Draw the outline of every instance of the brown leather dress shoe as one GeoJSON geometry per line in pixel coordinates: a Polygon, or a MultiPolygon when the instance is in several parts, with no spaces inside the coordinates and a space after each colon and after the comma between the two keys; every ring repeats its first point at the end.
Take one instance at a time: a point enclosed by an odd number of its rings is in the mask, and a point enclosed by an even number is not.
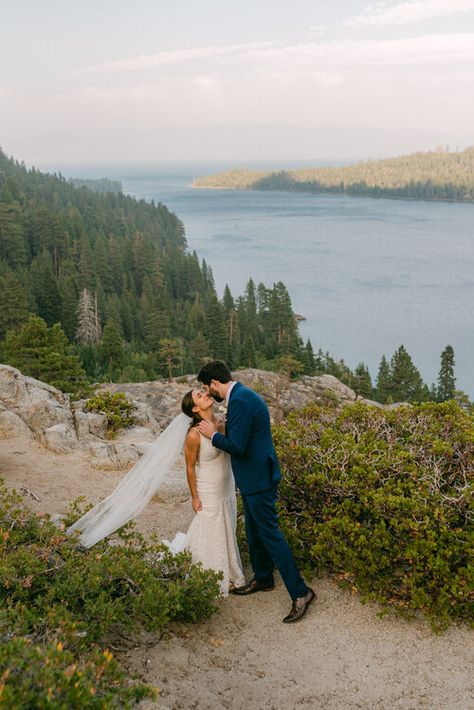
{"type": "Polygon", "coordinates": [[[231,592],[232,594],[239,595],[247,595],[252,594],[256,592],[263,591],[272,591],[275,587],[274,582],[268,582],[264,583],[253,579],[245,585],[241,587],[235,587],[231,592]]]}
{"type": "Polygon", "coordinates": [[[316,594],[313,589],[309,588],[305,596],[296,598],[293,602],[292,607],[290,612],[283,620],[284,623],[290,623],[295,622],[301,619],[305,614],[308,608],[312,601],[316,598],[316,594]]]}

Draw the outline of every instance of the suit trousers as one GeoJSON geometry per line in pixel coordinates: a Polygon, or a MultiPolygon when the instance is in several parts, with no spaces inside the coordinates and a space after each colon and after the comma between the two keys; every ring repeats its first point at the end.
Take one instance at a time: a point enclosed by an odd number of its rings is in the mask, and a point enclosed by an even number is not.
{"type": "Polygon", "coordinates": [[[264,583],[272,581],[274,566],[278,569],[285,585],[292,600],[305,595],[307,591],[307,586],[303,580],[297,567],[289,546],[279,526],[276,506],[278,487],[276,483],[272,488],[253,494],[242,494],[245,518],[246,533],[252,567],[257,581],[264,583]]]}

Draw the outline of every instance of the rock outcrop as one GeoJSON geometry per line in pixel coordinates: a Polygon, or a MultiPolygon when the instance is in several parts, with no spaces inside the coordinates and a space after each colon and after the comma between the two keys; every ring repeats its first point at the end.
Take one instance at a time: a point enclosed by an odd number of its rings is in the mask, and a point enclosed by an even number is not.
{"type": "MultiPolygon", "coordinates": [[[[146,448],[180,411],[181,401],[185,393],[198,384],[194,376],[179,377],[169,382],[162,380],[138,383],[104,384],[99,387],[114,392],[124,392],[135,404],[135,426],[123,431],[112,441],[107,439],[107,421],[104,415],[87,412],[85,408],[86,400],[71,402],[69,396],[50,385],[24,375],[18,369],[0,364],[0,439],[20,436],[36,440],[50,451],[60,454],[80,449],[89,451],[93,467],[103,470],[126,469],[136,461],[146,448]]],[[[246,369],[235,372],[235,378],[259,392],[267,400],[273,421],[279,421],[292,410],[300,408],[312,403],[342,405],[360,400],[374,406],[385,407],[379,403],[361,399],[353,390],[331,375],[305,376],[293,383],[275,373],[254,369],[246,369]]],[[[388,409],[401,405],[388,405],[388,409]]]]}
{"type": "Polygon", "coordinates": [[[44,446],[54,452],[63,453],[78,447],[79,443],[74,423],[74,419],[70,404],[69,396],[52,386],[30,377],[22,375],[20,371],[10,366],[0,365],[0,404],[3,408],[2,415],[0,419],[0,438],[7,438],[18,434],[39,440],[44,446]]]}
{"type": "Polygon", "coordinates": [[[52,386],[22,374],[18,369],[5,365],[0,365],[0,439],[20,436],[38,441],[43,446],[54,453],[61,454],[77,450],[85,450],[89,452],[92,465],[103,470],[127,469],[130,465],[137,461],[147,443],[153,440],[161,429],[147,404],[136,402],[136,419],[137,425],[125,431],[112,441],[107,439],[107,418],[103,415],[85,411],[86,400],[71,402],[69,396],[52,386]]]}
{"type": "MultiPolygon", "coordinates": [[[[362,399],[350,388],[331,375],[305,376],[296,381],[290,381],[276,373],[249,368],[234,372],[235,378],[256,391],[264,397],[268,404],[273,421],[279,421],[292,410],[301,408],[311,403],[324,404],[333,403],[342,405],[360,400],[376,406],[383,407],[380,403],[362,399]]],[[[194,387],[199,387],[195,376],[184,376],[168,382],[164,380],[135,383],[102,385],[102,387],[113,392],[124,391],[132,399],[146,404],[162,427],[166,426],[180,411],[180,405],[183,395],[194,387]]]]}

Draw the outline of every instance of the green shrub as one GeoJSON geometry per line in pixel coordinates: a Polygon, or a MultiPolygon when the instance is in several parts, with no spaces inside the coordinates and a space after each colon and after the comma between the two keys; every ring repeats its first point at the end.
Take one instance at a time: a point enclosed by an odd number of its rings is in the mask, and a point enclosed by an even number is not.
{"type": "MultiPolygon", "coordinates": [[[[188,552],[173,556],[154,540],[147,542],[129,525],[117,535],[116,544],[98,543],[90,551],[80,547],[53,524],[48,516],[36,515],[25,509],[18,494],[9,492],[0,484],[0,708],[105,708],[128,707],[139,699],[153,694],[151,690],[139,682],[130,681],[110,651],[111,647],[118,650],[144,632],[160,634],[171,621],[195,622],[208,617],[214,610],[213,600],[219,595],[219,575],[192,564],[188,552]]],[[[72,506],[66,524],[70,524],[83,512],[78,504],[72,506]]]]}
{"type": "Polygon", "coordinates": [[[132,426],[135,421],[133,414],[135,406],[122,392],[112,393],[108,391],[102,391],[97,393],[88,400],[85,407],[87,411],[101,414],[107,416],[107,438],[113,438],[121,428],[132,426]]]}
{"type": "Polygon", "coordinates": [[[438,628],[455,619],[473,620],[474,615],[474,526],[473,499],[474,477],[474,419],[454,402],[440,404],[428,403],[387,411],[357,403],[338,411],[330,407],[313,407],[291,415],[285,424],[275,429],[275,440],[283,471],[280,506],[281,524],[301,563],[332,572],[344,583],[362,592],[365,597],[405,611],[422,610],[438,628]]]}

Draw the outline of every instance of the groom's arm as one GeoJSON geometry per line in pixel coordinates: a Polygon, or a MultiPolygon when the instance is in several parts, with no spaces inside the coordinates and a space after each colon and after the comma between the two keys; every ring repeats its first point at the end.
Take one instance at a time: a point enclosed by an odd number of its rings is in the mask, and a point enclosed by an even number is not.
{"type": "Polygon", "coordinates": [[[224,435],[217,431],[213,435],[211,440],[213,445],[217,448],[221,449],[230,454],[236,456],[243,456],[246,450],[251,429],[252,421],[252,417],[251,408],[248,403],[243,400],[238,400],[232,404],[228,413],[227,424],[227,435],[224,435]]]}

